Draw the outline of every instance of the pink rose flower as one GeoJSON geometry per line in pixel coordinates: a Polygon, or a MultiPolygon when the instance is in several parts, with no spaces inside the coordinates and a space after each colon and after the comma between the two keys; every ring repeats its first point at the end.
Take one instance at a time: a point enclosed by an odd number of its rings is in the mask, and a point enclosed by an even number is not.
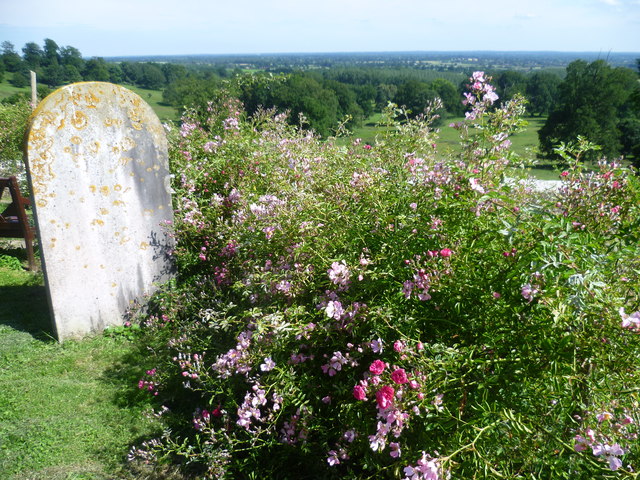
{"type": "Polygon", "coordinates": [[[353,389],[353,395],[356,400],[366,400],[366,389],[361,385],[355,385],[353,389]]]}
{"type": "Polygon", "coordinates": [[[396,369],[396,370],[392,372],[391,377],[393,381],[397,384],[404,384],[409,382],[406,373],[404,369],[396,369]]]}
{"type": "Polygon", "coordinates": [[[384,370],[386,366],[385,367],[385,363],[378,359],[377,359],[370,365],[369,370],[372,373],[376,375],[380,375],[384,370]]]}
{"type": "Polygon", "coordinates": [[[393,402],[395,391],[392,386],[383,386],[376,394],[376,400],[379,408],[384,409],[388,408],[393,402]]]}

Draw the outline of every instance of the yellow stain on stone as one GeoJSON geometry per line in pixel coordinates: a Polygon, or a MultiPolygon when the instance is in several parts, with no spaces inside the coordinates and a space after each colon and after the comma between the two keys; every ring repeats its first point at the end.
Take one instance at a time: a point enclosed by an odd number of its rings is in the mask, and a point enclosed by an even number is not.
{"type": "Polygon", "coordinates": [[[71,119],[71,123],[73,127],[79,130],[81,130],[85,128],[88,124],[88,120],[87,115],[80,111],[75,111],[72,116],[71,119]]]}
{"type": "Polygon", "coordinates": [[[140,247],[138,247],[142,250],[148,250],[146,249],[150,246],[149,245],[148,243],[143,241],[143,242],[140,243],[140,247]]]}
{"type": "Polygon", "coordinates": [[[72,144],[76,145],[80,145],[82,142],[83,141],[81,137],[77,136],[72,136],[70,140],[72,144]]]}
{"type": "Polygon", "coordinates": [[[112,203],[113,206],[121,206],[126,205],[124,204],[126,203],[121,200],[114,200],[112,203]]]}
{"type": "Polygon", "coordinates": [[[118,162],[119,165],[124,166],[125,166],[133,160],[132,158],[128,157],[121,157],[118,162]]]}
{"type": "Polygon", "coordinates": [[[110,192],[110,190],[108,186],[101,186],[100,189],[100,193],[104,196],[108,196],[110,192]]]}
{"type": "Polygon", "coordinates": [[[47,200],[43,199],[38,199],[36,203],[38,207],[43,208],[47,206],[48,202],[47,200]]]}
{"type": "Polygon", "coordinates": [[[76,245],[75,247],[75,251],[76,249],[77,251],[81,249],[81,246],[80,245],[76,245]]]}
{"type": "Polygon", "coordinates": [[[107,215],[109,214],[109,210],[105,208],[100,208],[99,211],[100,214],[103,215],[107,215]]]}
{"type": "Polygon", "coordinates": [[[114,127],[114,126],[118,127],[122,126],[123,122],[121,119],[113,118],[109,118],[111,119],[105,119],[104,122],[104,126],[107,127],[114,127]]]}
{"type": "Polygon", "coordinates": [[[98,219],[94,219],[91,223],[91,225],[96,225],[103,226],[105,222],[102,220],[98,219]]]}
{"type": "Polygon", "coordinates": [[[118,184],[117,184],[113,186],[114,191],[117,191],[118,192],[122,190],[122,185],[118,184]]]}
{"type": "Polygon", "coordinates": [[[90,185],[89,188],[91,192],[91,193],[95,193],[97,191],[97,187],[94,185],[90,185]]]}
{"type": "Polygon", "coordinates": [[[137,145],[135,141],[130,137],[124,137],[122,143],[121,147],[123,151],[125,151],[133,149],[137,145]]]}
{"type": "Polygon", "coordinates": [[[143,212],[143,214],[148,215],[152,215],[154,214],[154,210],[152,209],[144,209],[143,212]]]}

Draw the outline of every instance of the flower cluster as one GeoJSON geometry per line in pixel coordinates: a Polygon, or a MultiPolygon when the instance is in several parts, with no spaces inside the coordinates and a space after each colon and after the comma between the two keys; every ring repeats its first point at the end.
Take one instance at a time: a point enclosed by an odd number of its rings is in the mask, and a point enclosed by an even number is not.
{"type": "Polygon", "coordinates": [[[588,450],[596,457],[606,461],[610,470],[615,471],[619,469],[624,465],[621,458],[627,453],[627,449],[623,448],[616,439],[636,442],[638,439],[638,434],[636,430],[629,427],[635,427],[635,420],[627,413],[623,413],[618,416],[606,410],[600,412],[595,416],[597,423],[594,428],[586,428],[582,434],[577,434],[574,439],[575,443],[574,448],[576,452],[582,452],[588,450]]]}
{"type": "Polygon", "coordinates": [[[622,320],[621,324],[622,328],[630,330],[636,333],[640,333],[640,311],[637,311],[631,314],[626,314],[624,309],[622,306],[619,311],[622,320]]]}
{"type": "Polygon", "coordinates": [[[422,455],[415,465],[411,465],[404,468],[404,474],[405,476],[403,480],[441,480],[449,477],[448,472],[443,471],[440,461],[436,458],[434,458],[422,451],[422,455]]]}
{"type": "Polygon", "coordinates": [[[494,104],[498,100],[498,96],[495,92],[495,88],[490,83],[491,77],[486,76],[484,72],[477,71],[472,74],[471,78],[472,82],[469,86],[469,92],[464,93],[465,99],[462,103],[472,107],[470,111],[465,113],[465,117],[469,120],[475,120],[486,112],[487,108],[494,104]]]}

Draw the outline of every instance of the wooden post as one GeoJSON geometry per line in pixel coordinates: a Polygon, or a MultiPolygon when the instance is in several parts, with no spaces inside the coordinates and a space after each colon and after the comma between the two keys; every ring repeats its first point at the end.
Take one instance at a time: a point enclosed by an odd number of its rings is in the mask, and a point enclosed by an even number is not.
{"type": "Polygon", "coordinates": [[[37,105],[37,85],[36,74],[34,71],[30,71],[31,85],[31,101],[32,109],[35,109],[37,105]]]}

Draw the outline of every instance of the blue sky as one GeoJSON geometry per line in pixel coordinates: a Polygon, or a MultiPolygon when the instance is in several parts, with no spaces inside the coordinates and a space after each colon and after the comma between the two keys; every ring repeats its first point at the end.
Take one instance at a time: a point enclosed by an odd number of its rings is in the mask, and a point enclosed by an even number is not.
{"type": "Polygon", "coordinates": [[[11,41],[19,53],[26,42],[34,41],[42,46],[44,38],[51,38],[60,46],[75,46],[85,57],[134,55],[307,52],[495,50],[500,51],[528,50],[618,52],[640,52],[640,0],[289,0],[0,0],[0,41],[11,41]]]}

